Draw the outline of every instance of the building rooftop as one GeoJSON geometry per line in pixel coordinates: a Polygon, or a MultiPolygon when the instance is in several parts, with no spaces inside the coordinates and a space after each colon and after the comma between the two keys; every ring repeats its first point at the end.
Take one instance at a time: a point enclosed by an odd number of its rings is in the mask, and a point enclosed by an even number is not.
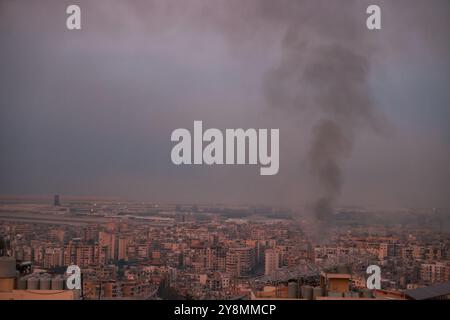
{"type": "Polygon", "coordinates": [[[450,295],[450,281],[446,282],[416,289],[411,290],[407,290],[405,291],[405,295],[410,298],[416,300],[423,300],[436,298],[441,296],[450,295]]]}
{"type": "Polygon", "coordinates": [[[350,279],[351,277],[351,275],[349,274],[331,273],[322,272],[321,274],[325,277],[329,279],[350,279]]]}

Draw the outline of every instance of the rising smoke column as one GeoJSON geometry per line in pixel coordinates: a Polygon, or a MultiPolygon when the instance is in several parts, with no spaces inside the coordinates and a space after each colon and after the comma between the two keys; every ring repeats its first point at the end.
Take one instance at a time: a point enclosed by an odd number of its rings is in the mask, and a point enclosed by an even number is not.
{"type": "MultiPolygon", "coordinates": [[[[329,221],[343,185],[342,169],[345,159],[351,155],[354,139],[359,131],[367,127],[375,129],[379,128],[375,115],[374,105],[370,95],[368,80],[370,68],[370,51],[364,37],[365,28],[361,20],[352,16],[353,11],[345,12],[344,8],[329,3],[329,7],[317,5],[308,12],[316,19],[291,19],[282,43],[282,55],[281,62],[267,74],[265,88],[267,98],[273,106],[284,109],[298,118],[313,115],[310,120],[314,122],[311,132],[312,136],[307,157],[310,171],[317,186],[316,195],[311,204],[315,219],[321,226],[325,226],[329,221]]],[[[303,8],[298,6],[299,15],[303,16],[307,7],[306,1],[303,8]]],[[[349,8],[355,8],[355,2],[345,3],[349,8]]]]}
{"type": "Polygon", "coordinates": [[[373,122],[372,111],[373,106],[367,84],[369,64],[367,58],[339,45],[332,44],[316,50],[315,59],[305,70],[303,75],[313,88],[317,88],[313,98],[322,113],[318,122],[313,129],[313,135],[309,155],[309,160],[312,174],[319,184],[319,196],[312,207],[318,220],[326,222],[330,217],[333,205],[341,190],[342,184],[342,164],[346,157],[350,156],[354,138],[361,122],[373,122]]]}

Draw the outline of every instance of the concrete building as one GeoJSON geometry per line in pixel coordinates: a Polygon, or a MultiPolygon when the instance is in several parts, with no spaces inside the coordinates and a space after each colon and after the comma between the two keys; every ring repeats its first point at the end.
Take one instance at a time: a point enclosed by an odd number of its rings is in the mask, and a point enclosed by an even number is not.
{"type": "Polygon", "coordinates": [[[265,252],[265,270],[264,268],[265,275],[270,275],[272,274],[279,269],[279,263],[280,257],[279,252],[275,249],[266,249],[265,252]]]}
{"type": "Polygon", "coordinates": [[[0,300],[72,300],[79,299],[80,294],[79,290],[64,290],[64,280],[60,277],[54,277],[52,279],[49,275],[35,274],[25,276],[21,276],[16,270],[16,259],[9,257],[0,257],[0,300]]]}
{"type": "Polygon", "coordinates": [[[227,252],[226,259],[226,272],[232,274],[238,277],[245,277],[250,275],[254,271],[256,258],[255,256],[255,252],[254,248],[250,247],[233,247],[227,252]]]}
{"type": "Polygon", "coordinates": [[[116,235],[112,233],[100,231],[99,234],[99,245],[103,247],[103,246],[108,248],[107,253],[107,259],[109,260],[113,260],[117,259],[116,240],[116,235]]]}
{"type": "Polygon", "coordinates": [[[127,253],[128,239],[124,237],[120,237],[118,243],[118,260],[127,260],[127,253]]]}
{"type": "Polygon", "coordinates": [[[450,281],[450,263],[446,262],[434,262],[432,263],[425,263],[421,265],[420,274],[421,280],[428,284],[433,284],[433,283],[450,281]]]}

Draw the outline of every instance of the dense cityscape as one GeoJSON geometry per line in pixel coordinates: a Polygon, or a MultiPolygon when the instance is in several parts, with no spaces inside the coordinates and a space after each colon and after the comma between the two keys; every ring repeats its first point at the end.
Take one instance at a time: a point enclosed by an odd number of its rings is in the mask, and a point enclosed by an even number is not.
{"type": "Polygon", "coordinates": [[[407,292],[419,288],[450,281],[450,251],[449,212],[443,209],[400,209],[380,210],[352,207],[335,209],[330,221],[320,221],[309,215],[307,207],[286,208],[262,206],[240,206],[148,203],[93,199],[65,199],[56,195],[53,199],[25,199],[3,198],[0,207],[0,235],[4,240],[4,252],[15,258],[22,273],[16,282],[16,289],[61,289],[67,266],[75,264],[82,269],[82,288],[73,299],[288,299],[338,299],[377,298],[404,299],[407,292]],[[381,269],[381,289],[369,291],[366,287],[367,269],[368,265],[378,265],[381,269]]]}

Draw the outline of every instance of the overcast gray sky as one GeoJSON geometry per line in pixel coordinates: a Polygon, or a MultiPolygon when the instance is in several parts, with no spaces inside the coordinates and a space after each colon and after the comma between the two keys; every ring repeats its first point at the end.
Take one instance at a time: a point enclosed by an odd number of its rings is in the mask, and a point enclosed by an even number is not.
{"type": "Polygon", "coordinates": [[[336,204],[391,206],[449,206],[450,176],[450,47],[448,33],[450,29],[450,2],[445,0],[337,1],[272,1],[266,0],[232,1],[136,1],[106,0],[84,1],[50,1],[0,0],[0,195],[41,195],[57,193],[78,196],[109,196],[154,201],[291,204],[313,202],[323,190],[314,172],[311,153],[317,125],[331,118],[351,141],[350,151],[338,157],[341,185],[333,196],[336,204]],[[174,166],[170,161],[171,133],[176,128],[192,128],[194,120],[203,120],[204,128],[280,128],[280,172],[274,176],[259,176],[259,166],[174,166]],[[365,9],[370,2],[382,7],[382,31],[368,31],[365,26],[365,9]],[[68,31],[65,27],[65,8],[72,3],[80,5],[82,12],[82,31],[68,31]]]}

